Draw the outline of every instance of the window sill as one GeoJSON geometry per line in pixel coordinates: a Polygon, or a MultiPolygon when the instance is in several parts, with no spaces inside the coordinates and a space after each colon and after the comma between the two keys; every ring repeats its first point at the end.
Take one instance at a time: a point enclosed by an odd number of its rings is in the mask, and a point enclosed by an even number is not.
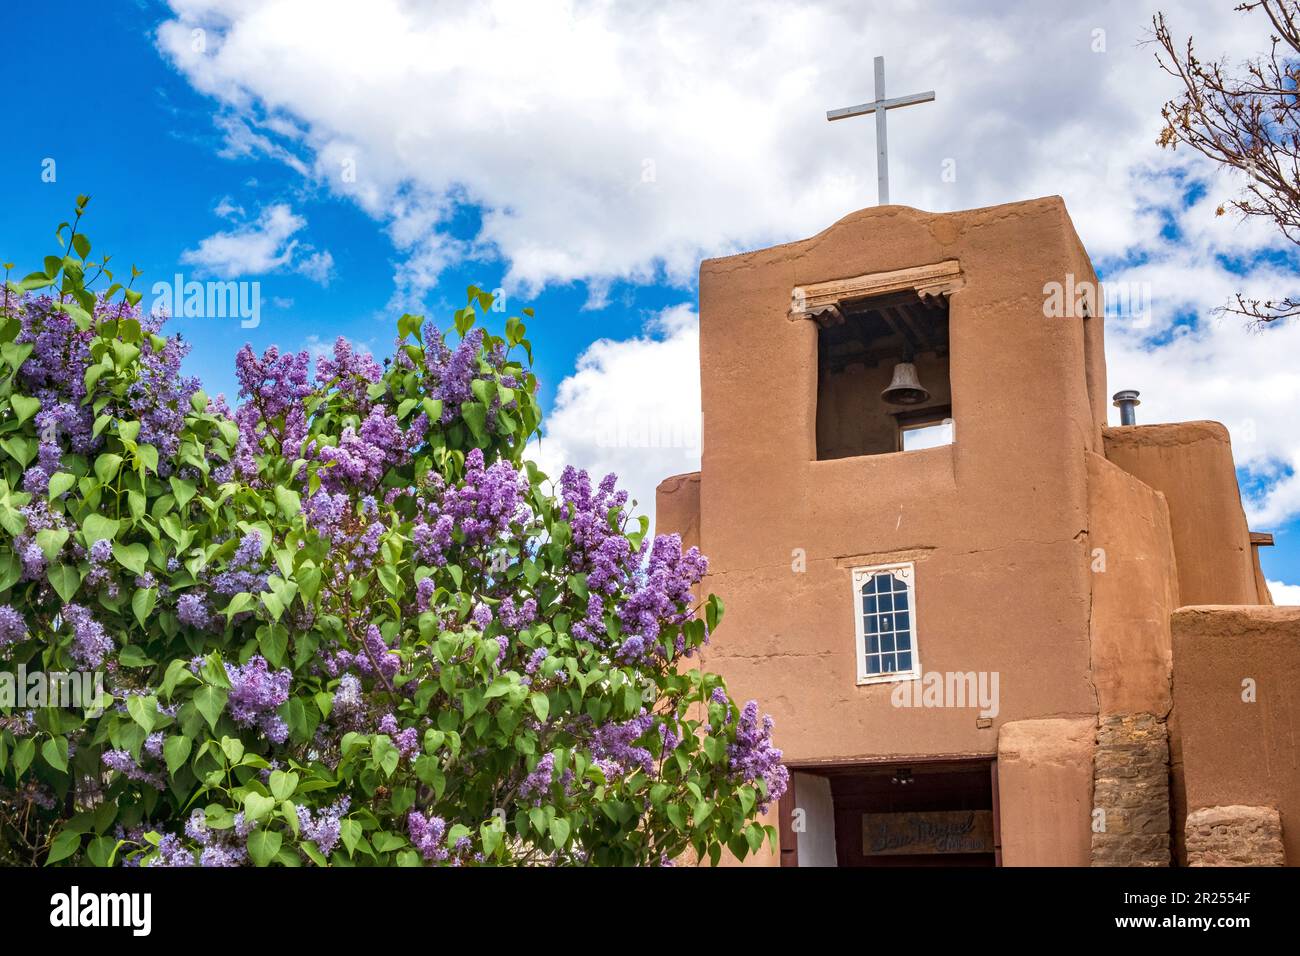
{"type": "Polygon", "coordinates": [[[919,680],[921,676],[919,669],[915,668],[911,671],[865,676],[858,676],[857,686],[862,686],[885,683],[891,683],[915,680],[919,680]]]}

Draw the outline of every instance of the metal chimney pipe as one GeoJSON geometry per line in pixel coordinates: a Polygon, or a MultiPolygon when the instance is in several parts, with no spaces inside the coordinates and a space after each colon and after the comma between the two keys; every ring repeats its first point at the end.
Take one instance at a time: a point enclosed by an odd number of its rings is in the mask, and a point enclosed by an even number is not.
{"type": "Polygon", "coordinates": [[[1113,397],[1113,405],[1120,409],[1121,425],[1126,426],[1132,426],[1136,424],[1135,407],[1141,404],[1138,397],[1140,393],[1136,390],[1129,389],[1117,392],[1113,397]]]}

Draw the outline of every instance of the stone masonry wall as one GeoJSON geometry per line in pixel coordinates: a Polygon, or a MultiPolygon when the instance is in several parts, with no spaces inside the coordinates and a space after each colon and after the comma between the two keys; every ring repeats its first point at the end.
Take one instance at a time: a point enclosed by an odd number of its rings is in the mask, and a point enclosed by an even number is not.
{"type": "Polygon", "coordinates": [[[1169,754],[1166,720],[1150,714],[1101,715],[1094,759],[1094,800],[1091,864],[1095,866],[1168,866],[1170,861],[1169,754]]]}
{"type": "Polygon", "coordinates": [[[1188,866],[1284,866],[1286,861],[1282,837],[1281,816],[1275,807],[1238,806],[1225,806],[1199,809],[1188,814],[1185,828],[1188,866]]]}

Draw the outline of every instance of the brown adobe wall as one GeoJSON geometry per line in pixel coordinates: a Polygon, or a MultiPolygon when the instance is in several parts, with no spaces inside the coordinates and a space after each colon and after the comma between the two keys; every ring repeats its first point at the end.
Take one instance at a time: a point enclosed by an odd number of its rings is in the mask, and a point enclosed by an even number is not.
{"type": "Polygon", "coordinates": [[[998,724],[1008,720],[1096,715],[1096,696],[1089,677],[1088,481],[1082,451],[1097,448],[1097,403],[1089,388],[1083,319],[1044,317],[1044,285],[1089,268],[1059,198],[939,215],[894,206],[862,210],[809,240],[702,263],[700,292],[704,462],[700,478],[700,544],[712,564],[706,586],[725,600],[727,616],[704,661],[725,675],[739,699],[756,698],[776,717],[776,741],[793,761],[995,753],[998,724]],[[792,289],[800,285],[945,261],[959,260],[966,285],[950,298],[951,376],[956,444],[917,452],[815,461],[816,325],[789,315],[792,289]],[[999,714],[984,728],[974,708],[901,709],[891,705],[892,684],[857,686],[850,568],[900,560],[916,562],[919,659],[924,671],[997,672],[1001,678],[999,714]],[[808,705],[808,689],[817,688],[817,706],[808,705]]]}
{"type": "Polygon", "coordinates": [[[1146,713],[1164,717],[1171,707],[1171,646],[1170,614],[1180,606],[1177,563],[1173,550],[1169,509],[1163,495],[1097,454],[1087,454],[1091,513],[1088,540],[1092,574],[1091,661],[1100,714],[1146,713]]]}
{"type": "Polygon", "coordinates": [[[1275,808],[1279,813],[1286,860],[1300,862],[1300,762],[1296,747],[1296,728],[1300,726],[1300,607],[1191,606],[1179,609],[1172,617],[1174,660],[1174,713],[1181,737],[1187,818],[1188,854],[1195,849],[1196,811],[1219,807],[1275,808]],[[1254,702],[1243,697],[1246,680],[1253,681],[1254,702]]]}
{"type": "Polygon", "coordinates": [[[1258,604],[1259,600],[1254,560],[1239,492],[1228,432],[1220,423],[1201,421],[1108,428],[1104,430],[1105,457],[1167,497],[1179,577],[1179,592],[1183,604],[1258,604]]]}
{"type": "Polygon", "coordinates": [[[1002,828],[1002,864],[1006,866],[1088,866],[1090,861],[1090,822],[1095,723],[1092,718],[1057,718],[1004,723],[999,731],[997,768],[1002,828]]]}

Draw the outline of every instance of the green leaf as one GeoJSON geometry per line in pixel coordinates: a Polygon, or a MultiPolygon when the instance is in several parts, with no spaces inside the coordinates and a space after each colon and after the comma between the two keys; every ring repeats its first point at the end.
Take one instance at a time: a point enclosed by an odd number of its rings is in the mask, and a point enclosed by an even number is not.
{"type": "Polygon", "coordinates": [[[488,439],[486,424],[487,409],[481,402],[466,402],[461,405],[461,414],[476,439],[480,443],[486,443],[488,439]]]}
{"type": "Polygon", "coordinates": [[[158,594],[157,588],[146,588],[136,590],[131,602],[132,609],[135,617],[142,627],[146,625],[148,618],[155,606],[158,594]]]}
{"type": "Polygon", "coordinates": [[[42,756],[49,765],[60,772],[66,772],[68,767],[68,740],[61,736],[49,738],[42,746],[42,756]]]}
{"type": "Polygon", "coordinates": [[[157,713],[157,702],[155,697],[145,697],[137,695],[127,697],[127,710],[130,715],[144,730],[146,734],[152,732],[156,723],[157,713]]]}
{"type": "Polygon", "coordinates": [[[164,742],[163,752],[169,774],[174,775],[179,768],[184,765],[188,759],[192,749],[192,741],[187,736],[170,736],[164,742]]]}
{"type": "Polygon", "coordinates": [[[70,601],[80,586],[81,576],[76,568],[66,565],[56,565],[49,568],[47,575],[50,582],[61,599],[65,604],[70,601]]]}
{"type": "Polygon", "coordinates": [[[107,540],[112,541],[116,536],[120,528],[120,521],[108,518],[99,514],[89,514],[82,522],[82,532],[87,546],[92,545],[99,540],[107,540]]]}
{"type": "Polygon", "coordinates": [[[40,399],[16,394],[10,396],[9,400],[17,420],[20,424],[28,420],[39,411],[41,404],[40,399]]]}
{"type": "Polygon", "coordinates": [[[47,560],[54,561],[61,551],[69,536],[69,532],[62,529],[47,529],[37,532],[35,538],[36,542],[41,548],[47,560]]]}
{"type": "Polygon", "coordinates": [[[273,796],[278,800],[288,799],[296,790],[299,782],[299,775],[295,773],[276,770],[270,774],[269,785],[273,796]]]}
{"type": "Polygon", "coordinates": [[[557,817],[550,821],[549,829],[552,840],[557,848],[562,848],[568,841],[570,830],[570,823],[565,817],[557,817]]]}
{"type": "Polygon", "coordinates": [[[75,475],[65,472],[57,472],[49,478],[47,496],[51,501],[65,493],[75,486],[77,480],[75,475]]]}
{"type": "Polygon", "coordinates": [[[299,494],[291,489],[277,484],[274,490],[274,495],[282,516],[286,519],[291,520],[301,512],[301,499],[299,494]]]}
{"type": "Polygon", "coordinates": [[[546,722],[549,712],[549,701],[546,695],[540,691],[536,691],[531,694],[529,699],[531,706],[539,721],[546,722]]]}
{"type": "Polygon", "coordinates": [[[193,699],[195,706],[207,721],[211,729],[215,730],[217,722],[225,706],[228,696],[227,691],[206,684],[194,693],[193,699]]]}
{"type": "Polygon", "coordinates": [[[80,849],[81,839],[81,834],[65,828],[54,838],[45,862],[47,866],[65,859],[73,855],[80,849]]]}
{"type": "Polygon", "coordinates": [[[196,494],[196,487],[193,482],[175,477],[170,477],[169,482],[174,496],[175,496],[178,506],[183,509],[196,494]]]}
{"type": "Polygon", "coordinates": [[[150,444],[142,444],[137,449],[135,453],[135,459],[142,467],[157,474],[158,466],[159,457],[157,448],[150,444]]]}
{"type": "Polygon", "coordinates": [[[257,829],[249,836],[247,845],[250,857],[258,867],[266,866],[278,853],[282,844],[283,838],[280,832],[261,829],[257,829]]]}
{"type": "Polygon", "coordinates": [[[16,777],[21,778],[35,757],[35,742],[33,738],[22,738],[16,742],[13,754],[13,763],[16,777]]]}
{"type": "Polygon", "coordinates": [[[358,821],[353,819],[346,819],[340,822],[340,838],[351,856],[363,835],[362,826],[358,821]]]}
{"type": "Polygon", "coordinates": [[[246,819],[253,821],[259,821],[271,813],[276,806],[276,802],[273,798],[259,794],[255,792],[250,792],[244,796],[243,805],[246,819]]]}
{"type": "Polygon", "coordinates": [[[119,543],[113,543],[113,554],[120,564],[138,575],[143,574],[148,558],[148,549],[145,545],[138,543],[127,544],[119,543]]]}
{"type": "Polygon", "coordinates": [[[121,456],[113,453],[97,455],[94,468],[95,473],[102,484],[108,485],[117,474],[123,460],[121,456]]]}

